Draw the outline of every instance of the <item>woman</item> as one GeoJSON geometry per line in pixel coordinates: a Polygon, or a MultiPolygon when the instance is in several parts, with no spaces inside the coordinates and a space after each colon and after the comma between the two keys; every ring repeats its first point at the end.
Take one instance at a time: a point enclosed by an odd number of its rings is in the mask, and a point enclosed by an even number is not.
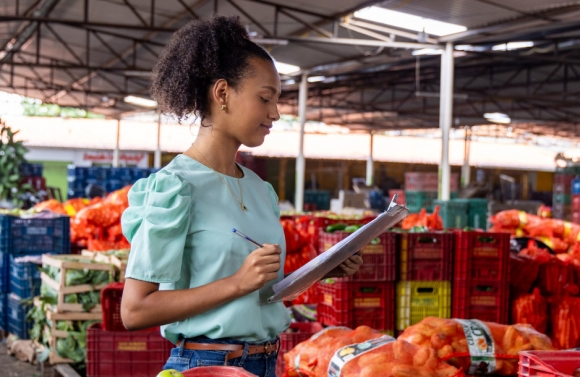
{"type": "MultiPolygon", "coordinates": [[[[274,284],[282,279],[285,254],[284,234],[279,222],[278,199],[271,185],[246,168],[234,163],[239,146],[255,147],[262,144],[274,121],[279,119],[277,103],[280,92],[280,80],[270,55],[250,40],[246,31],[237,18],[215,17],[208,21],[194,21],[177,31],[161,55],[153,71],[152,94],[164,112],[173,114],[181,121],[192,115],[199,118],[202,126],[193,145],[159,172],[137,182],[129,193],[130,206],[122,216],[123,232],[132,245],[122,304],[122,319],[128,330],[161,326],[163,336],[176,344],[164,369],[182,370],[204,365],[233,365],[242,367],[259,376],[274,376],[278,345],[278,335],[288,327],[291,319],[282,303],[266,303],[274,284]],[[259,248],[232,233],[232,228],[238,229],[264,246],[259,248]]],[[[348,276],[357,271],[363,259],[354,255],[328,276],[348,276]]]]}

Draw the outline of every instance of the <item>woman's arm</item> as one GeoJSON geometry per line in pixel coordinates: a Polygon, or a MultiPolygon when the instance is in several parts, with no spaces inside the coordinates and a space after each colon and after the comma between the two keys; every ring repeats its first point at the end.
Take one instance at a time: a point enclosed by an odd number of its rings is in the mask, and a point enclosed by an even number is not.
{"type": "Polygon", "coordinates": [[[265,244],[262,248],[257,249],[248,256],[240,269],[233,275],[200,287],[181,290],[159,290],[159,284],[127,278],[125,285],[121,306],[121,316],[125,327],[129,330],[136,330],[163,325],[183,320],[208,311],[263,287],[268,282],[275,279],[280,268],[280,258],[281,250],[278,245],[265,244]]]}

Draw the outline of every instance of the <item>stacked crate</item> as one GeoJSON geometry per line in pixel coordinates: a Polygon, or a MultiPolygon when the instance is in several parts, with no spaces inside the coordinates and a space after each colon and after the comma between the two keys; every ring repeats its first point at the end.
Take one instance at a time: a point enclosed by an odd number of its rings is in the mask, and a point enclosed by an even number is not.
{"type": "Polygon", "coordinates": [[[396,301],[396,331],[403,331],[407,327],[417,323],[426,317],[433,316],[441,318],[449,318],[451,311],[451,282],[453,270],[453,257],[455,237],[454,233],[432,232],[430,233],[407,233],[401,235],[400,252],[400,280],[397,284],[396,301]]]}
{"type": "Polygon", "coordinates": [[[45,268],[50,267],[59,269],[58,281],[45,272],[41,273],[42,284],[47,286],[42,288],[42,290],[50,288],[56,292],[56,303],[47,308],[46,315],[51,324],[50,333],[50,346],[51,352],[49,358],[50,364],[67,363],[72,363],[73,360],[61,357],[58,353],[56,345],[58,340],[67,337],[70,333],[57,329],[57,322],[62,321],[101,321],[102,317],[102,309],[101,304],[97,304],[87,312],[82,304],[67,302],[66,296],[70,294],[76,294],[97,291],[101,291],[112,281],[115,274],[114,266],[110,264],[93,262],[92,257],[77,255],[72,255],[42,255],[42,263],[45,268]],[[67,283],[67,272],[72,270],[93,271],[100,271],[104,273],[108,273],[108,280],[98,285],[88,284],[78,284],[67,283]]]}
{"type": "Polygon", "coordinates": [[[37,257],[45,253],[60,254],[68,253],[70,249],[70,219],[66,216],[60,216],[45,218],[39,216],[28,218],[0,214],[0,305],[4,309],[0,310],[0,327],[5,330],[17,335],[22,339],[29,339],[28,331],[33,325],[26,318],[32,297],[39,293],[40,281],[40,274],[36,264],[32,262],[21,262],[16,259],[24,256],[37,257]]]}
{"type": "Polygon", "coordinates": [[[433,201],[435,205],[439,205],[440,209],[439,213],[443,221],[443,226],[448,229],[452,228],[461,229],[466,227],[482,229],[487,229],[487,221],[488,203],[487,199],[473,198],[465,199],[452,199],[448,201],[437,200],[433,201]]]}
{"type": "Polygon", "coordinates": [[[564,220],[570,220],[571,214],[571,206],[572,200],[571,196],[572,188],[572,182],[576,175],[569,169],[563,169],[562,171],[558,172],[554,175],[553,198],[552,208],[553,212],[553,217],[564,220]]]}
{"type": "MultiPolygon", "coordinates": [[[[355,328],[362,325],[366,325],[393,335],[395,322],[394,312],[396,269],[396,256],[400,235],[391,231],[383,234],[362,249],[364,262],[359,271],[349,278],[329,279],[318,285],[319,297],[317,308],[318,321],[328,326],[344,326],[355,328]]],[[[321,228],[320,235],[321,247],[325,250],[349,236],[349,233],[342,232],[326,233],[321,228]]]]}
{"type": "Polygon", "coordinates": [[[67,178],[68,184],[68,198],[82,197],[86,197],[85,188],[90,184],[102,186],[107,192],[111,192],[120,189],[125,186],[133,184],[139,179],[148,177],[150,174],[154,173],[159,169],[151,168],[117,167],[80,167],[73,165],[69,165],[67,178]]]}
{"type": "Polygon", "coordinates": [[[455,262],[453,288],[453,305],[452,314],[454,318],[475,319],[506,324],[508,320],[509,310],[509,264],[510,243],[509,234],[503,233],[475,232],[457,232],[457,238],[455,252],[455,262]]]}
{"type": "MultiPolygon", "coordinates": [[[[409,211],[412,213],[418,212],[424,207],[428,212],[432,212],[434,208],[434,201],[438,196],[439,177],[437,173],[407,172],[405,175],[405,197],[409,211]]],[[[458,187],[458,174],[452,173],[450,180],[450,185],[451,197],[454,198],[457,196],[458,187]]]]}
{"type": "Polygon", "coordinates": [[[21,178],[21,184],[29,184],[36,191],[41,191],[46,190],[46,181],[43,175],[43,164],[38,164],[24,163],[19,166],[19,171],[21,178]]]}
{"type": "Polygon", "coordinates": [[[577,176],[572,182],[571,187],[571,220],[573,223],[580,224],[580,177],[577,176]]]}

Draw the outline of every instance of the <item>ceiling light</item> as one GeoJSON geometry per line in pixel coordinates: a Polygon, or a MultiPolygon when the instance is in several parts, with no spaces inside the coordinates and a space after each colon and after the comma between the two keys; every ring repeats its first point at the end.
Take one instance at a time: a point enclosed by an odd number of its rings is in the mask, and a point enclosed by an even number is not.
{"type": "Polygon", "coordinates": [[[484,116],[487,120],[494,123],[503,124],[508,124],[512,121],[511,120],[508,115],[501,113],[496,113],[485,113],[484,116]]]}
{"type": "Polygon", "coordinates": [[[443,50],[441,49],[426,48],[424,49],[420,49],[412,51],[412,55],[416,56],[425,55],[441,55],[443,52],[443,50]]]}
{"type": "Polygon", "coordinates": [[[287,80],[283,83],[286,85],[292,85],[296,83],[296,81],[292,79],[291,80],[287,80]]]}
{"type": "Polygon", "coordinates": [[[530,41],[523,41],[519,42],[512,42],[496,45],[492,47],[492,50],[497,51],[504,51],[509,50],[507,51],[513,50],[532,47],[534,46],[534,42],[530,41]]]}
{"type": "Polygon", "coordinates": [[[298,66],[280,62],[279,61],[275,61],[274,63],[278,72],[282,74],[289,74],[294,73],[300,71],[300,67],[298,66]]]}
{"type": "Polygon", "coordinates": [[[124,102],[138,106],[148,108],[153,108],[157,107],[157,102],[153,100],[145,98],[130,95],[125,97],[124,98],[124,102]]]}
{"type": "Polygon", "coordinates": [[[458,45],[454,47],[456,49],[454,50],[465,51],[474,51],[478,52],[485,51],[487,48],[483,46],[465,45],[458,45]]]}
{"type": "Polygon", "coordinates": [[[443,36],[453,34],[467,30],[467,27],[413,15],[406,13],[390,10],[375,6],[371,6],[355,12],[354,17],[389,25],[409,30],[420,32],[424,31],[429,34],[437,36],[443,36]]]}
{"type": "Polygon", "coordinates": [[[318,82],[323,81],[327,78],[324,76],[311,76],[313,77],[308,77],[307,81],[310,82],[318,82]]]}

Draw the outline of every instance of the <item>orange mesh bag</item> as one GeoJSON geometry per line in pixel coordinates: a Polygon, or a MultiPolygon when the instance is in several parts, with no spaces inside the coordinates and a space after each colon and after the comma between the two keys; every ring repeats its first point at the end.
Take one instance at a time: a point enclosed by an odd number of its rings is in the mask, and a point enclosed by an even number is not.
{"type": "Polygon", "coordinates": [[[560,349],[568,349],[578,347],[580,347],[580,298],[562,296],[564,297],[553,298],[550,304],[551,314],[551,322],[554,342],[560,349]]]}
{"type": "Polygon", "coordinates": [[[548,318],[548,307],[546,299],[541,295],[538,288],[535,287],[532,294],[523,295],[514,300],[512,311],[512,320],[517,323],[526,324],[530,324],[533,328],[542,333],[546,333],[548,318]]]}
{"type": "Polygon", "coordinates": [[[538,216],[529,214],[523,211],[515,210],[506,210],[498,213],[490,218],[490,222],[495,226],[502,228],[521,228],[529,226],[533,226],[543,220],[538,216]]]}
{"type": "Polygon", "coordinates": [[[356,329],[352,330],[346,327],[329,327],[312,336],[310,339],[297,345],[294,349],[284,355],[286,366],[284,376],[291,377],[298,376],[321,377],[326,377],[329,363],[335,352],[342,347],[352,344],[363,342],[367,340],[377,338],[383,335],[366,326],[360,326],[356,329]]]}
{"type": "Polygon", "coordinates": [[[458,368],[462,368],[468,374],[478,375],[483,374],[512,375],[517,374],[519,357],[518,352],[526,350],[553,350],[551,342],[547,336],[536,331],[528,324],[519,324],[510,326],[476,320],[454,319],[443,319],[428,317],[419,323],[406,329],[398,339],[407,341],[418,346],[435,349],[439,358],[458,368]]]}
{"type": "Polygon", "coordinates": [[[330,363],[327,376],[332,377],[453,377],[464,376],[463,372],[452,366],[440,360],[433,348],[422,348],[411,344],[403,340],[396,340],[388,335],[378,338],[357,344],[344,347],[336,351],[330,363]]]}

